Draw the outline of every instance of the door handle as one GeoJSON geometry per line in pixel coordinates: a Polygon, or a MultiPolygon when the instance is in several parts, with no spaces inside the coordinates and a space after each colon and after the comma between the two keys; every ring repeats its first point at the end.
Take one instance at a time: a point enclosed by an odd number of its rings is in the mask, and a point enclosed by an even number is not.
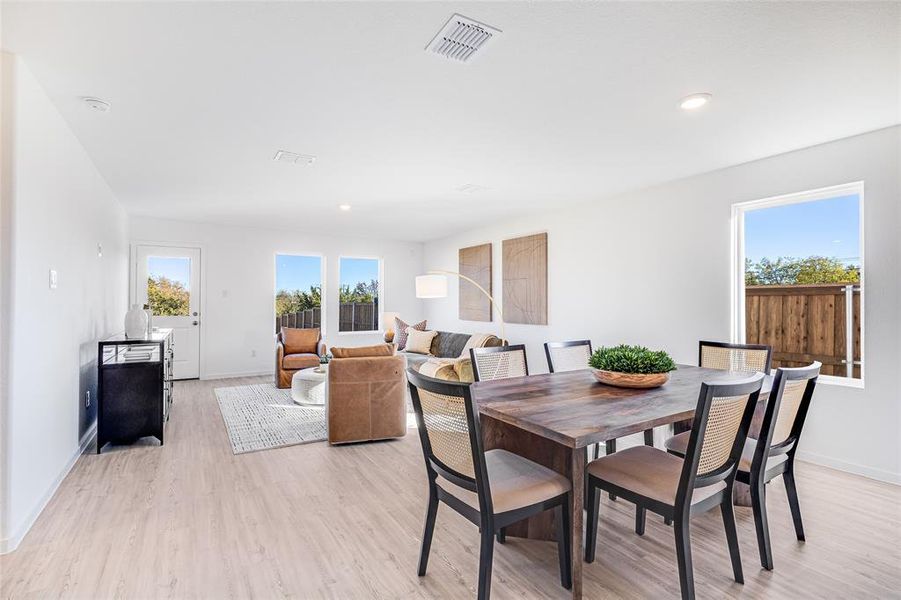
{"type": "Polygon", "coordinates": [[[195,319],[192,323],[193,326],[196,326],[200,323],[196,320],[195,319]]]}

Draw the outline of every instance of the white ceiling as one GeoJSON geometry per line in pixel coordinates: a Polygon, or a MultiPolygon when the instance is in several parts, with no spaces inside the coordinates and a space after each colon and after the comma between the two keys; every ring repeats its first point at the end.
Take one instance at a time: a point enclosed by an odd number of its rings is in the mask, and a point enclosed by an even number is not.
{"type": "Polygon", "coordinates": [[[3,48],[21,55],[48,93],[130,213],[200,221],[271,226],[417,240],[433,239],[498,218],[607,197],[618,193],[899,123],[900,4],[896,3],[293,3],[3,3],[3,48]],[[425,52],[424,47],[454,11],[504,30],[471,64],[458,64],[425,52]],[[702,90],[714,93],[712,104],[695,114],[678,109],[679,98],[702,90]],[[279,148],[319,157],[312,167],[272,162],[279,148]],[[92,113],[79,102],[80,96],[98,96],[113,103],[108,114],[92,113]],[[472,194],[455,190],[468,183],[488,188],[472,194]],[[336,209],[341,202],[354,206],[348,214],[336,209]]]}

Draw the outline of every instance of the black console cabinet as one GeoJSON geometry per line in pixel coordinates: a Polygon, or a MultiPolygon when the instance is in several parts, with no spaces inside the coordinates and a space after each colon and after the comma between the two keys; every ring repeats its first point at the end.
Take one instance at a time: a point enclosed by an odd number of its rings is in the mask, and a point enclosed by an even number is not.
{"type": "Polygon", "coordinates": [[[98,413],[97,454],[107,442],[128,443],[146,436],[154,436],[163,444],[165,423],[168,419],[171,399],[173,345],[171,329],[162,329],[153,332],[147,339],[128,339],[121,335],[98,342],[98,413]]]}

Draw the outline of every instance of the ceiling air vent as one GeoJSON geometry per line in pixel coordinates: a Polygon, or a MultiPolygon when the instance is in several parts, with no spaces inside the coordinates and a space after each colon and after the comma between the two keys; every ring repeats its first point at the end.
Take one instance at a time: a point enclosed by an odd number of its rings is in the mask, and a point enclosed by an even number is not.
{"type": "Polygon", "coordinates": [[[279,150],[273,158],[274,161],[279,162],[285,162],[295,164],[304,164],[311,165],[316,160],[316,156],[300,154],[283,150],[279,150]]]}
{"type": "Polygon", "coordinates": [[[462,63],[468,62],[494,38],[502,32],[495,28],[458,14],[454,14],[428,45],[425,50],[462,63]]]}

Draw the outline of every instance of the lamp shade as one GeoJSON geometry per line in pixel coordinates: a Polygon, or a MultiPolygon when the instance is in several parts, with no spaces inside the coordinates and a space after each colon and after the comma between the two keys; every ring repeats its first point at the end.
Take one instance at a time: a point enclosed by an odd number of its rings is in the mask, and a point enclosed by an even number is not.
{"type": "Polygon", "coordinates": [[[436,274],[421,275],[416,277],[415,285],[416,291],[416,297],[425,299],[430,298],[444,298],[448,296],[447,280],[444,275],[436,274]]]}

